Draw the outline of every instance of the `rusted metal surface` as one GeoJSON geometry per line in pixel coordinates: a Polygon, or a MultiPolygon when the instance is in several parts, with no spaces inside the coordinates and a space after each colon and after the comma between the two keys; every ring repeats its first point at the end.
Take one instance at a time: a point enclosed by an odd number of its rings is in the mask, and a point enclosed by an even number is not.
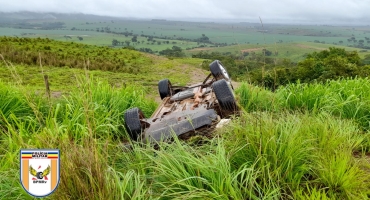
{"type": "Polygon", "coordinates": [[[140,137],[142,141],[151,142],[168,139],[175,135],[183,137],[196,133],[200,131],[205,134],[210,133],[214,127],[220,120],[220,111],[215,94],[214,93],[211,86],[216,80],[214,78],[210,81],[211,74],[201,83],[200,83],[186,87],[173,86],[172,89],[177,92],[171,96],[164,98],[162,102],[155,111],[150,118],[144,119],[140,119],[145,128],[140,137]]]}
{"type": "Polygon", "coordinates": [[[212,73],[210,73],[203,82],[202,84],[205,84],[209,79],[212,75],[212,73]]]}

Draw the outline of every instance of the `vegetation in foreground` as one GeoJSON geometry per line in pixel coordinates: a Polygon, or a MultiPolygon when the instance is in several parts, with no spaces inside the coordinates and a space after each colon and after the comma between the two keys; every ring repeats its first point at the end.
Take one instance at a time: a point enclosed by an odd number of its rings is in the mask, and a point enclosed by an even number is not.
{"type": "Polygon", "coordinates": [[[123,127],[122,115],[125,109],[136,106],[141,107],[146,115],[151,114],[157,105],[146,98],[139,88],[129,86],[119,89],[114,89],[107,83],[84,77],[78,79],[78,88],[73,89],[70,95],[60,99],[46,99],[36,96],[21,85],[12,86],[0,82],[1,117],[0,132],[0,199],[32,199],[19,184],[19,149],[24,148],[59,148],[61,152],[61,179],[58,189],[47,199],[365,199],[370,197],[369,173],[370,167],[368,153],[370,149],[369,135],[367,121],[370,96],[367,87],[370,83],[369,79],[360,79],[333,81],[326,84],[293,84],[282,88],[274,93],[244,83],[237,91],[240,104],[244,109],[241,116],[234,118],[231,124],[215,133],[215,138],[210,140],[202,138],[202,145],[195,139],[184,141],[175,140],[172,144],[161,143],[159,150],[134,143],[132,152],[125,149],[121,142],[127,141],[127,134],[123,127]]]}

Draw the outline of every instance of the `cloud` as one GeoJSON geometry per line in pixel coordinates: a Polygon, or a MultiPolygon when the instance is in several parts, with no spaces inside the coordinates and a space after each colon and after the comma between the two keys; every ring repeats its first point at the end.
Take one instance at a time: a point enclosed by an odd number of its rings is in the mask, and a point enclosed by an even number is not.
{"type": "Polygon", "coordinates": [[[370,0],[282,0],[278,1],[268,0],[260,0],[256,1],[244,0],[189,0],[185,1],[157,0],[112,0],[108,1],[96,0],[36,0],[30,1],[16,0],[4,1],[0,4],[0,11],[16,11],[59,12],[65,13],[72,12],[80,12],[88,14],[107,15],[121,17],[152,18],[168,18],[187,19],[191,18],[214,19],[233,19],[241,21],[253,19],[258,22],[259,17],[268,22],[278,22],[282,20],[298,20],[316,22],[341,20],[345,21],[370,19],[370,15],[368,11],[370,8],[370,0]]]}

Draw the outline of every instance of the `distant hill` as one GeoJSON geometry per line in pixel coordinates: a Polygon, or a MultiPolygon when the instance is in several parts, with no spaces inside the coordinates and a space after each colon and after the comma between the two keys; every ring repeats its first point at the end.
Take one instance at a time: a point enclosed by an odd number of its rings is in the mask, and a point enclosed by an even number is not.
{"type": "Polygon", "coordinates": [[[43,19],[54,19],[54,20],[58,18],[51,14],[45,14],[47,15],[43,16],[43,19]]]}
{"type": "Polygon", "coordinates": [[[64,13],[42,12],[37,12],[21,11],[19,12],[0,12],[0,22],[14,22],[28,20],[37,20],[48,19],[69,20],[77,19],[84,20],[107,20],[122,19],[122,18],[94,15],[90,14],[76,13],[64,13]]]}

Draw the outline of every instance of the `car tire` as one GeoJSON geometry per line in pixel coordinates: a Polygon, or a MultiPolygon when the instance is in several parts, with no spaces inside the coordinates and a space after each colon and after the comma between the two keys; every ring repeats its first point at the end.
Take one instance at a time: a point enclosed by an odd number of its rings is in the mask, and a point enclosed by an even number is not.
{"type": "Polygon", "coordinates": [[[228,73],[219,60],[214,60],[210,65],[210,70],[214,78],[217,80],[225,79],[227,81],[231,81],[230,77],[228,73]]]}
{"type": "Polygon", "coordinates": [[[216,98],[222,111],[227,111],[228,113],[236,111],[237,109],[235,98],[233,93],[226,80],[222,79],[217,81],[212,84],[212,87],[216,96],[216,98]]]}
{"type": "Polygon", "coordinates": [[[137,140],[141,134],[142,130],[143,132],[143,127],[140,121],[140,120],[145,118],[144,115],[140,109],[135,107],[135,108],[128,109],[124,114],[124,117],[125,127],[129,135],[132,140],[137,140]]]}
{"type": "Polygon", "coordinates": [[[164,79],[160,81],[159,80],[158,87],[159,93],[162,100],[166,97],[171,96],[172,96],[173,93],[172,86],[169,80],[168,79],[164,79]]]}

